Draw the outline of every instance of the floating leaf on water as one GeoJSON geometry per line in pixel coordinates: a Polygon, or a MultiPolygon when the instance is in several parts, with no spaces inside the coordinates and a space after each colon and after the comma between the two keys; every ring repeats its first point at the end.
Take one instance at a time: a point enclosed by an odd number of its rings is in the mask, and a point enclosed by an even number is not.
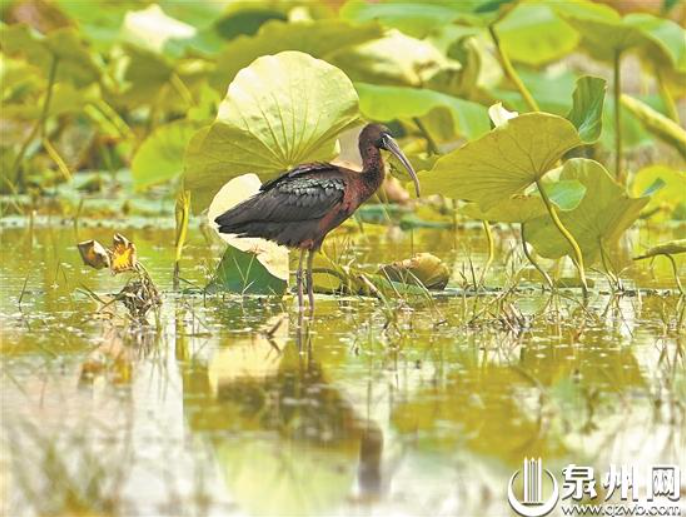
{"type": "Polygon", "coordinates": [[[496,128],[484,136],[440,158],[431,171],[419,173],[424,195],[438,194],[479,203],[481,210],[489,210],[514,195],[522,194],[527,187],[545,175],[566,152],[582,143],[574,125],[564,118],[544,113],[528,113],[510,120],[507,125],[496,128]]]}
{"type": "MultiPolygon", "coordinates": [[[[229,245],[219,266],[211,288],[240,293],[267,294],[279,294],[285,291],[289,277],[289,256],[288,249],[268,240],[256,238],[244,238],[218,233],[221,239],[229,245]]],[[[208,211],[208,222],[212,228],[217,229],[215,218],[234,206],[258,192],[261,185],[259,178],[254,174],[247,174],[233,179],[224,185],[213,199],[208,211]]]]}
{"type": "Polygon", "coordinates": [[[429,253],[420,253],[409,259],[392,263],[381,267],[379,273],[385,276],[391,281],[405,283],[413,285],[422,285],[428,289],[433,290],[443,290],[447,285],[450,278],[450,271],[443,261],[434,255],[429,253]]]}
{"type": "Polygon", "coordinates": [[[453,138],[457,135],[472,139],[477,138],[488,132],[489,128],[488,120],[485,108],[478,104],[432,90],[397,86],[384,86],[362,83],[355,83],[355,87],[359,95],[361,113],[367,118],[374,121],[387,122],[398,119],[411,119],[424,116],[435,110],[445,110],[449,115],[453,126],[450,132],[453,138]]]}
{"type": "Polygon", "coordinates": [[[113,274],[117,274],[123,272],[135,270],[137,262],[136,251],[135,245],[122,235],[118,233],[114,235],[113,244],[111,251],[111,269],[113,274]]]}
{"type": "MultiPolygon", "coordinates": [[[[582,283],[580,279],[576,277],[564,277],[557,279],[554,283],[557,288],[562,288],[577,289],[582,287],[582,283]]],[[[595,281],[592,279],[586,279],[587,287],[591,288],[595,287],[595,281]]]]}
{"type": "Polygon", "coordinates": [[[634,260],[639,260],[653,257],[661,255],[674,255],[686,253],[686,239],[680,239],[667,242],[650,248],[641,255],[634,258],[634,260]]]}
{"type": "MultiPolygon", "coordinates": [[[[618,185],[604,167],[598,161],[576,158],[565,162],[560,176],[561,180],[577,180],[586,187],[586,194],[580,204],[572,211],[560,212],[559,216],[563,224],[573,235],[580,247],[586,264],[591,264],[600,256],[601,246],[609,247],[618,240],[623,233],[639,216],[641,211],[650,200],[646,198],[630,198],[622,186],[618,185]]],[[[549,258],[559,258],[566,254],[572,256],[572,251],[568,243],[555,226],[549,217],[542,217],[528,223],[527,232],[529,241],[540,255],[549,258]]]]}
{"type": "Polygon", "coordinates": [[[251,172],[263,175],[263,179],[271,178],[301,163],[331,160],[338,152],[337,135],[358,121],[358,98],[352,83],[340,70],[325,62],[299,52],[287,51],[277,55],[261,57],[238,73],[220,107],[217,121],[209,127],[199,131],[190,142],[185,159],[185,188],[193,192],[193,209],[198,212],[207,207],[212,197],[226,181],[245,173],[251,172]]]}
{"type": "Polygon", "coordinates": [[[594,143],[599,139],[602,132],[602,124],[603,108],[607,84],[604,79],[590,76],[585,76],[578,79],[576,85],[573,95],[573,105],[571,110],[565,117],[572,122],[577,129],[580,137],[583,142],[587,144],[594,143]]]}
{"type": "Polygon", "coordinates": [[[97,241],[93,240],[89,240],[78,244],[78,248],[84,264],[99,270],[99,269],[110,268],[110,258],[108,250],[101,244],[97,241]]]}

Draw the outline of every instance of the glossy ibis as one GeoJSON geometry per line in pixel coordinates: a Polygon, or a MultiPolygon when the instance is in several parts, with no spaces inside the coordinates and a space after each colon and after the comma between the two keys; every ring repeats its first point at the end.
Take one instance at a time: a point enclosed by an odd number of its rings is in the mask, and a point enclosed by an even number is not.
{"type": "Polygon", "coordinates": [[[363,166],[362,173],[329,163],[311,163],[300,165],[261,186],[258,193],[222,214],[215,219],[221,233],[234,234],[238,236],[264,238],[300,251],[297,279],[299,310],[304,311],[303,294],[303,265],[305,252],[309,251],[307,263],[307,279],[310,314],[314,311],[312,268],[314,255],[328,233],[352,215],[360,205],[376,192],[382,183],[385,175],[384,164],[380,149],[388,150],[397,157],[408,171],[413,180],[419,197],[419,181],[413,168],[386,127],[370,123],[360,132],[359,145],[363,166]]]}

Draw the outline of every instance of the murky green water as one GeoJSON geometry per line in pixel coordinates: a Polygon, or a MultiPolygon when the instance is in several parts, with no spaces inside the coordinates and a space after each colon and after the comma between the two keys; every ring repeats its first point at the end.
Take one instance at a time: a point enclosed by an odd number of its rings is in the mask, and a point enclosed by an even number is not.
{"type": "MultiPolygon", "coordinates": [[[[531,283],[510,296],[467,296],[454,289],[449,296],[384,303],[367,298],[318,296],[316,322],[299,332],[291,295],[281,300],[172,293],[173,230],[151,224],[122,231],[136,243],[140,257],[165,295],[158,321],[147,328],[129,324],[119,315],[96,314],[97,304],[77,290],[84,285],[100,294],[117,291],[124,281],[83,267],[74,243],[91,237],[109,243],[114,229],[94,225],[4,226],[0,232],[0,315],[2,322],[2,462],[0,488],[7,515],[475,515],[511,515],[505,495],[508,480],[526,456],[542,456],[548,468],[557,472],[568,463],[587,464],[605,472],[610,464],[633,464],[639,469],[656,463],[684,464],[686,383],[683,335],[677,330],[678,304],[668,263],[658,260],[624,272],[626,286],[654,289],[618,298],[595,291],[586,307],[572,291],[553,298],[531,283]]],[[[362,265],[407,258],[414,251],[432,251],[453,267],[452,287],[460,286],[470,258],[478,272],[484,261],[485,242],[480,230],[418,230],[411,233],[371,226],[344,255],[362,265]]],[[[221,249],[194,229],[181,268],[188,287],[205,285],[221,249]]],[[[523,264],[509,229],[498,231],[498,258],[486,285],[503,286],[523,264]]],[[[683,235],[684,228],[662,231],[644,229],[631,235],[635,248],[683,235]]],[[[595,275],[600,291],[606,292],[601,275],[595,275]]]]}

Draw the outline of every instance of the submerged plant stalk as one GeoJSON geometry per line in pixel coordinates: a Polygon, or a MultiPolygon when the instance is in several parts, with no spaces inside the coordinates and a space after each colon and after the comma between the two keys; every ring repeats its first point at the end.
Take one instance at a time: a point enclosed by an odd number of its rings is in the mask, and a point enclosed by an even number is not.
{"type": "Polygon", "coordinates": [[[555,286],[549,274],[538,263],[528,249],[528,244],[526,239],[525,228],[525,223],[521,223],[520,228],[522,243],[523,250],[524,254],[529,261],[534,267],[543,277],[550,288],[554,290],[555,286]]]}
{"type": "Polygon", "coordinates": [[[585,272],[583,257],[581,250],[573,235],[569,232],[560,219],[553,205],[544,189],[542,183],[538,177],[536,180],[536,184],[546,207],[553,222],[563,236],[567,241],[573,250],[574,256],[573,260],[577,268],[582,285],[584,296],[588,296],[588,287],[585,272]]]}
{"type": "Polygon", "coordinates": [[[686,294],[680,280],[679,275],[678,268],[675,260],[672,255],[668,254],[663,255],[669,260],[672,266],[676,284],[679,291],[682,296],[685,296],[686,294]]]}
{"type": "Polygon", "coordinates": [[[522,96],[527,105],[531,111],[536,112],[540,111],[538,104],[517,73],[514,67],[501,46],[500,41],[495,30],[494,25],[489,25],[489,32],[497,50],[504,71],[507,76],[514,84],[522,96]]]}

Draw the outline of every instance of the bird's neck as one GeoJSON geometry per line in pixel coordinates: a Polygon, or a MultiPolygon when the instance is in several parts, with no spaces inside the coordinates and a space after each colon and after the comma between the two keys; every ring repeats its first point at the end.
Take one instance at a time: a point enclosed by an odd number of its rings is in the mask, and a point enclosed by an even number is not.
{"type": "Polygon", "coordinates": [[[382,184],[385,176],[385,166],[379,149],[372,145],[360,145],[360,152],[362,159],[363,169],[361,175],[366,188],[368,188],[367,197],[371,196],[382,184]]]}

